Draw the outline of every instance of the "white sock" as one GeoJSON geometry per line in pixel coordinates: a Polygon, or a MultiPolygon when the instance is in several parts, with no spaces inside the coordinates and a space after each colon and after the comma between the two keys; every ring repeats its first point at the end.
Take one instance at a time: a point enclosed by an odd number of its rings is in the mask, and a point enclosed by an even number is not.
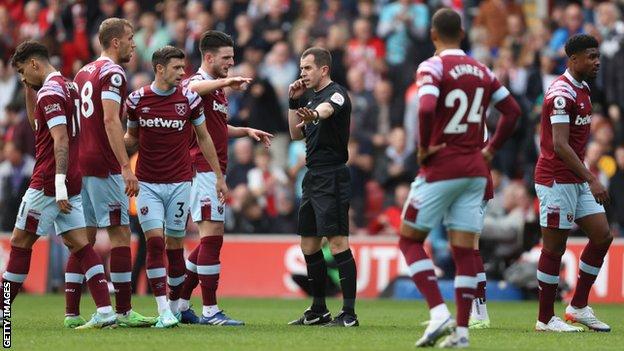
{"type": "Polygon", "coordinates": [[[468,338],[469,334],[469,329],[466,327],[457,327],[456,329],[456,333],[457,337],[461,338],[462,337],[468,338]]]}
{"type": "Polygon", "coordinates": [[[170,309],[166,294],[162,296],[156,296],[155,298],[157,303],[158,309],[158,313],[161,314],[165,311],[170,309]]]}
{"type": "Polygon", "coordinates": [[[124,313],[117,313],[117,316],[120,318],[128,316],[133,311],[131,310],[128,311],[124,313]]]}
{"type": "Polygon", "coordinates": [[[169,303],[170,308],[173,314],[175,314],[179,312],[179,301],[181,300],[177,299],[179,300],[170,300],[169,303]]]}
{"type": "Polygon", "coordinates": [[[442,320],[446,319],[451,315],[450,312],[447,307],[444,303],[441,304],[436,306],[431,309],[430,310],[430,320],[442,320]]]}
{"type": "Polygon", "coordinates": [[[202,313],[204,317],[211,317],[213,316],[220,311],[217,305],[212,305],[210,306],[203,306],[203,308],[202,313]]]}
{"type": "Polygon", "coordinates": [[[109,314],[113,312],[113,309],[111,305],[108,306],[100,307],[97,308],[97,313],[102,314],[109,314]]]}
{"type": "Polygon", "coordinates": [[[486,304],[485,302],[481,302],[482,300],[478,298],[472,300],[471,316],[472,318],[480,320],[484,320],[489,318],[488,316],[486,304]]]}
{"type": "Polygon", "coordinates": [[[188,300],[183,299],[179,299],[178,306],[178,310],[181,312],[188,310],[190,307],[190,301],[188,300]]]}

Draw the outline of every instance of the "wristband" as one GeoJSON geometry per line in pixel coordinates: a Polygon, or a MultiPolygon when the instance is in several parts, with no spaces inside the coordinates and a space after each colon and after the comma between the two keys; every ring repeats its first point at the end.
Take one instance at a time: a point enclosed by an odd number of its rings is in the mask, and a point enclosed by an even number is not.
{"type": "Polygon", "coordinates": [[[66,175],[64,174],[56,174],[55,177],[55,190],[56,200],[57,202],[63,200],[68,200],[68,196],[66,184],[65,185],[66,179],[66,175]]]}
{"type": "Polygon", "coordinates": [[[302,107],[301,100],[302,99],[295,99],[289,98],[288,104],[290,110],[295,110],[301,107],[302,107]]]}

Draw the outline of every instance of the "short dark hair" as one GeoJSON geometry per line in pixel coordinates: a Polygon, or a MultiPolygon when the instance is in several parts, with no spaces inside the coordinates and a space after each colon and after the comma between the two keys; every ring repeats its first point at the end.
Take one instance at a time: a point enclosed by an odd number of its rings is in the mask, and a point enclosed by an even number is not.
{"type": "Polygon", "coordinates": [[[42,44],[36,41],[32,40],[28,40],[18,45],[11,59],[11,63],[15,68],[18,63],[23,63],[30,59],[34,57],[48,61],[49,61],[49,53],[47,48],[42,44]]]}
{"type": "Polygon", "coordinates": [[[314,58],[314,64],[318,67],[327,66],[331,69],[332,64],[332,60],[331,53],[326,49],[319,47],[313,47],[306,49],[303,53],[301,57],[303,58],[311,54],[314,58]]]}
{"type": "Polygon", "coordinates": [[[449,8],[442,8],[435,12],[432,18],[432,26],[438,34],[442,39],[451,40],[456,40],[460,39],[462,29],[461,18],[459,14],[455,11],[449,8]]]}
{"type": "Polygon", "coordinates": [[[105,20],[100,24],[98,32],[98,38],[101,45],[103,49],[108,49],[115,38],[119,39],[124,35],[126,27],[133,28],[132,24],[128,20],[114,17],[105,20]]]}
{"type": "Polygon", "coordinates": [[[183,50],[179,48],[169,45],[167,45],[155,51],[152,56],[152,63],[154,71],[156,71],[156,66],[159,64],[165,66],[168,64],[171,59],[185,59],[185,54],[183,50]]]}
{"type": "Polygon", "coordinates": [[[224,47],[234,47],[234,42],[230,35],[220,31],[212,30],[208,30],[201,35],[200,42],[200,51],[202,56],[208,51],[212,52],[216,52],[219,48],[224,47]]]}
{"type": "Polygon", "coordinates": [[[565,44],[565,52],[568,57],[570,57],[575,54],[580,53],[590,48],[598,48],[599,44],[597,40],[592,36],[587,34],[576,34],[568,39],[565,44]]]}

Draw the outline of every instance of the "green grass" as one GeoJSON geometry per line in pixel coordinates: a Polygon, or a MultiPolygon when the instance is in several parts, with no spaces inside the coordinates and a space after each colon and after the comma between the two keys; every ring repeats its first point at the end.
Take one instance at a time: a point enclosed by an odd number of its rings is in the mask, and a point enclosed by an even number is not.
{"type": "MultiPolygon", "coordinates": [[[[323,350],[319,345],[324,345],[330,350],[414,350],[414,341],[421,336],[424,328],[418,324],[429,317],[423,301],[364,300],[357,303],[360,328],[338,328],[298,327],[286,326],[287,322],[298,317],[309,303],[302,300],[259,299],[221,299],[220,304],[231,316],[245,320],[247,325],[241,328],[229,327],[187,326],[166,330],[144,329],[126,329],[78,331],[63,329],[64,298],[60,295],[37,296],[19,295],[12,308],[12,348],[18,350],[105,350],[109,351],[132,350],[184,351],[189,350],[290,350],[294,351],[323,350]]],[[[611,325],[613,332],[608,334],[591,332],[567,335],[534,332],[537,302],[507,303],[491,302],[488,307],[493,325],[492,329],[471,332],[471,349],[494,350],[546,350],[552,348],[559,350],[621,350],[624,343],[624,305],[594,305],[594,310],[601,319],[611,325]]],[[[133,304],[136,310],[146,315],[155,314],[155,303],[152,297],[134,297],[133,304]]],[[[82,314],[86,317],[95,309],[88,295],[83,295],[82,314]]],[[[329,303],[331,311],[338,312],[340,301],[332,299],[329,303]]],[[[560,316],[563,311],[564,305],[556,305],[556,311],[560,316]]],[[[194,299],[195,306],[199,306],[201,301],[194,299]]]]}

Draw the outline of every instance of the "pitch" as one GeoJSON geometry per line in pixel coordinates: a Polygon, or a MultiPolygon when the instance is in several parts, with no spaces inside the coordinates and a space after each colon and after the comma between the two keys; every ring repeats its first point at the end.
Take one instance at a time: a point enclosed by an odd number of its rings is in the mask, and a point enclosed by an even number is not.
{"type": "MultiPolygon", "coordinates": [[[[221,299],[220,304],[227,312],[244,319],[248,325],[243,327],[183,326],[172,329],[118,329],[78,331],[63,329],[64,299],[62,295],[35,296],[23,294],[18,296],[12,307],[12,350],[130,350],[134,351],[151,350],[257,350],[319,351],[319,342],[329,350],[415,350],[414,343],[424,330],[420,323],[429,317],[423,301],[364,300],[358,301],[357,312],[362,327],[355,328],[287,327],[287,322],[299,316],[308,304],[308,300],[260,299],[221,299]]],[[[547,349],[570,350],[621,350],[624,340],[624,305],[592,305],[598,316],[613,327],[612,333],[601,333],[589,332],[567,335],[533,332],[537,311],[537,302],[488,302],[488,308],[493,325],[493,329],[471,331],[471,350],[543,350],[547,349]]],[[[156,309],[153,297],[133,297],[133,307],[139,312],[146,315],[155,315],[156,309]]],[[[96,309],[85,294],[80,310],[85,318],[96,309]]],[[[330,300],[328,305],[333,314],[339,311],[340,300],[330,300]]],[[[555,312],[561,316],[565,306],[557,303],[555,312]]],[[[201,306],[199,298],[193,298],[194,306],[201,306]]]]}

